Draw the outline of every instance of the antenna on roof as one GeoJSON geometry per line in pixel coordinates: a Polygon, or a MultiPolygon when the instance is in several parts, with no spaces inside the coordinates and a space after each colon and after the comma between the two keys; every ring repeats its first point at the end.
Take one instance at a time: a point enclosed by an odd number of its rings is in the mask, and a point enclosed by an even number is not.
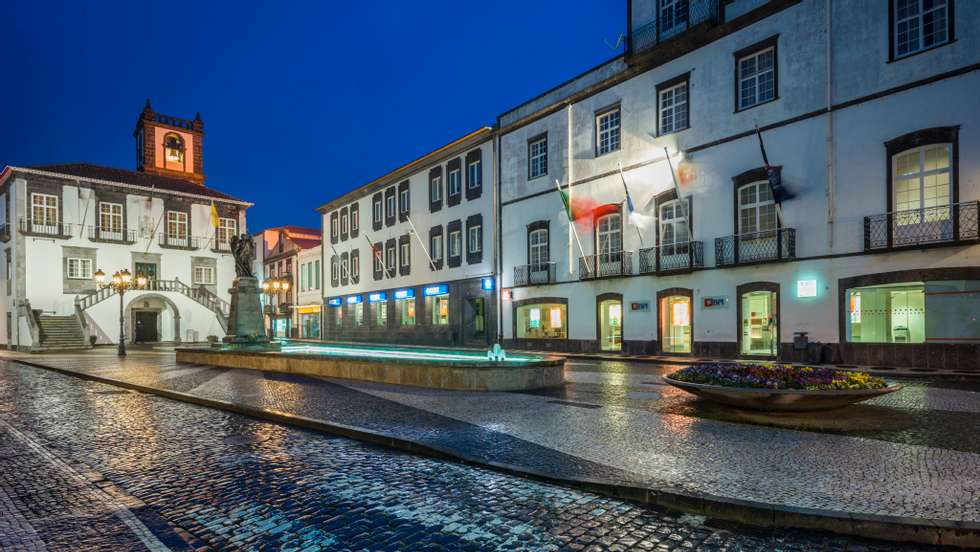
{"type": "Polygon", "coordinates": [[[610,44],[608,40],[605,38],[602,39],[603,43],[611,50],[618,50],[626,38],[624,33],[620,33],[616,40],[615,44],[610,44]]]}

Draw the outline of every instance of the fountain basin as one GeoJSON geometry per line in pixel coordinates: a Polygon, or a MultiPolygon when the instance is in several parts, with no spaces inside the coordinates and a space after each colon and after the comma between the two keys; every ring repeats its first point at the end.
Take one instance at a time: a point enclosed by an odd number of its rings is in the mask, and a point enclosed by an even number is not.
{"type": "Polygon", "coordinates": [[[455,350],[445,350],[404,347],[284,342],[280,351],[245,351],[222,347],[206,349],[185,348],[176,350],[176,361],[230,368],[243,368],[275,372],[338,378],[448,390],[491,391],[514,391],[536,389],[564,384],[564,358],[532,355],[515,355],[498,362],[487,361],[485,353],[455,350]]]}

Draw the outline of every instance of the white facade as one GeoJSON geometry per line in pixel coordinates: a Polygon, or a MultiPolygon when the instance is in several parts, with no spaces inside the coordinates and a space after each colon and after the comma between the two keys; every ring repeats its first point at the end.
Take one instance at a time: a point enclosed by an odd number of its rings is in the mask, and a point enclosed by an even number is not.
{"type": "MultiPolygon", "coordinates": [[[[775,354],[790,355],[794,332],[807,332],[810,341],[840,343],[843,325],[841,279],[908,270],[932,270],[905,280],[929,281],[948,268],[967,269],[978,266],[980,250],[976,245],[976,200],[980,198],[980,108],[976,91],[980,83],[980,4],[956,3],[955,40],[906,58],[889,55],[889,6],[808,0],[798,3],[739,0],[724,5],[729,32],[710,42],[694,28],[671,38],[689,44],[688,52],[668,60],[658,53],[659,45],[614,60],[500,117],[503,288],[511,288],[502,313],[505,336],[528,346],[572,350],[664,351],[658,292],[678,287],[688,291],[694,354],[750,354],[736,347],[748,328],[739,312],[739,286],[763,282],[779,285],[771,321],[775,354]],[[865,217],[899,211],[895,177],[888,174],[895,155],[914,147],[945,145],[950,184],[942,203],[960,220],[958,237],[942,233],[898,246],[901,229],[895,228],[895,248],[865,243],[865,217]],[[745,184],[766,182],[755,126],[760,126],[770,164],[781,167],[782,184],[795,196],[780,203],[780,231],[771,230],[761,242],[780,234],[784,250],[768,263],[732,262],[730,236],[740,235],[737,213],[746,225],[761,228],[758,216],[772,217],[772,206],[743,216],[736,189],[745,184]],[[674,189],[665,147],[680,179],[680,194],[693,211],[684,224],[703,245],[703,258],[679,274],[651,269],[643,275],[639,250],[656,246],[665,214],[656,208],[674,189]],[[591,278],[578,258],[596,254],[595,221],[586,216],[577,224],[582,250],[574,240],[554,181],[571,184],[572,200],[615,209],[622,214],[621,251],[630,252],[608,278],[591,278]],[[738,61],[767,50],[775,61],[772,99],[745,107],[738,105],[738,61]],[[515,335],[517,305],[558,304],[538,298],[566,300],[566,331],[526,339],[515,335]],[[549,259],[555,273],[538,286],[514,279],[530,262],[528,224],[549,229],[549,259]],[[658,112],[658,91],[685,82],[688,125],[665,133],[658,112]],[[599,302],[604,294],[620,294],[619,344],[604,342],[599,302]],[[619,109],[619,147],[600,155],[601,116],[609,109],[619,109]],[[529,179],[529,144],[547,136],[547,175],[529,179]],[[629,220],[623,178],[640,217],[629,220]],[[716,258],[716,238],[728,237],[729,246],[722,259],[716,258]],[[786,242],[795,238],[795,252],[786,242]]],[[[980,328],[971,323],[955,335],[927,337],[925,342],[968,345],[980,344],[980,328]]],[[[967,284],[961,299],[977,305],[976,279],[963,270],[956,280],[967,284]]],[[[902,362],[894,353],[875,351],[867,363],[902,362]]],[[[873,233],[889,225],[886,218],[870,222],[873,233]]],[[[767,94],[753,81],[748,86],[763,97],[767,94]]],[[[642,2],[634,1],[634,16],[643,13],[642,2]]],[[[645,22],[634,20],[634,33],[645,22]]]]}
{"type": "Polygon", "coordinates": [[[99,291],[92,274],[101,268],[110,278],[114,272],[125,269],[134,275],[148,273],[151,279],[147,289],[127,291],[123,298],[127,340],[176,342],[203,341],[210,336],[224,337],[229,294],[236,273],[228,241],[233,232],[218,236],[211,224],[211,206],[213,201],[222,218],[232,221],[235,230],[245,227],[245,210],[249,203],[205,195],[182,192],[150,189],[132,184],[8,166],[2,177],[3,226],[6,289],[1,299],[0,342],[11,348],[43,348],[38,322],[47,317],[80,317],[86,332],[100,343],[118,342],[120,331],[120,297],[99,291]],[[100,225],[100,205],[107,203],[121,204],[119,230],[108,232],[100,225]],[[167,211],[187,213],[187,229],[178,235],[168,234],[167,211]],[[38,195],[48,196],[54,208],[51,219],[39,220],[38,195]],[[182,242],[176,246],[170,238],[178,238],[182,242]]]}
{"type": "Polygon", "coordinates": [[[494,251],[494,163],[496,154],[491,129],[485,127],[321,207],[324,250],[323,292],[324,300],[324,338],[343,340],[384,340],[451,345],[465,343],[480,347],[495,341],[494,251]],[[404,321],[401,317],[405,296],[396,304],[395,293],[415,296],[412,317],[406,309],[404,321]],[[371,249],[380,244],[382,260],[376,264],[371,249]],[[375,217],[375,203],[380,203],[380,218],[375,217]]]}
{"type": "Polygon", "coordinates": [[[323,270],[322,245],[299,251],[296,260],[298,266],[296,282],[297,298],[295,307],[298,319],[299,337],[307,339],[318,339],[322,337],[320,330],[321,326],[323,270]]]}

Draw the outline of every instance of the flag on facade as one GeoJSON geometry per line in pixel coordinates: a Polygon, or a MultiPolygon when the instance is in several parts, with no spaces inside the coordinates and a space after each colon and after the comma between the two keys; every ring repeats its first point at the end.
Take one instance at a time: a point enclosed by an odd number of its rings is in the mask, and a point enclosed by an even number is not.
{"type": "Polygon", "coordinates": [[[215,205],[213,201],[211,201],[210,210],[210,214],[211,224],[216,230],[219,226],[220,222],[218,212],[215,205]]]}
{"type": "Polygon", "coordinates": [[[792,198],[794,195],[783,186],[781,180],[781,167],[774,167],[769,164],[768,157],[764,145],[761,129],[756,125],[756,131],[758,139],[764,167],[773,201],[777,204],[781,203],[783,200],[792,198]]]}

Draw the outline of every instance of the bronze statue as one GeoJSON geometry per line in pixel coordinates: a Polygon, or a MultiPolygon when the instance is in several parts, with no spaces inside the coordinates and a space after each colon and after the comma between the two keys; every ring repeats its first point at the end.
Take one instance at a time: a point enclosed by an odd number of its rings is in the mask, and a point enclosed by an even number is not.
{"type": "Polygon", "coordinates": [[[254,244],[251,238],[245,233],[240,235],[231,237],[230,242],[231,249],[235,259],[236,277],[254,277],[252,269],[252,263],[254,256],[254,244]]]}

